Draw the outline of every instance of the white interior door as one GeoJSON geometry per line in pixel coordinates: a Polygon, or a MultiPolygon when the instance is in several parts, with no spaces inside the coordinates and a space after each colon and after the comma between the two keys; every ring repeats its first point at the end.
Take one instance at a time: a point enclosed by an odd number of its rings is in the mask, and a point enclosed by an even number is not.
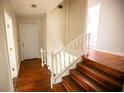
{"type": "Polygon", "coordinates": [[[12,19],[5,10],[4,13],[5,19],[6,31],[7,45],[8,49],[8,53],[10,64],[11,74],[12,78],[16,77],[17,75],[17,70],[16,57],[15,49],[14,40],[13,30],[12,19]]]}
{"type": "Polygon", "coordinates": [[[20,28],[21,32],[20,30],[21,34],[20,32],[21,36],[21,43],[22,55],[23,59],[22,57],[23,60],[26,59],[38,58],[40,53],[40,52],[39,48],[40,50],[39,43],[39,33],[37,25],[29,24],[22,24],[21,26],[20,24],[20,28]]]}

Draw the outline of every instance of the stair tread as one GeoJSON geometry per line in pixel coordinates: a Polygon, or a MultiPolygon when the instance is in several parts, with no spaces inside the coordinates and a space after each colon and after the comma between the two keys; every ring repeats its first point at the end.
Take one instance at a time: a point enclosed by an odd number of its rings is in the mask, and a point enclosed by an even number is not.
{"type": "Polygon", "coordinates": [[[102,64],[96,61],[86,57],[83,57],[84,63],[88,64],[89,65],[102,71],[112,75],[113,76],[114,76],[119,79],[122,80],[123,80],[124,76],[124,74],[122,72],[110,67],[107,65],[102,64]],[[100,68],[99,69],[99,67],[100,67],[100,68]]]}
{"type": "MultiPolygon", "coordinates": [[[[107,81],[107,86],[111,86],[112,85],[112,86],[114,85],[115,86],[115,88],[118,87],[119,89],[121,89],[123,85],[123,81],[120,80],[102,71],[98,70],[95,68],[90,66],[84,63],[80,63],[80,64],[78,64],[78,66],[84,69],[82,71],[83,73],[85,73],[85,71],[89,71],[90,72],[90,75],[92,73],[92,76],[90,76],[96,78],[100,79],[98,81],[102,79],[102,81],[99,82],[103,82],[105,85],[107,81]],[[95,77],[96,75],[97,77],[95,77]],[[84,71],[84,70],[86,70],[84,71]]],[[[88,74],[87,72],[86,74],[88,74]]]]}
{"type": "Polygon", "coordinates": [[[101,92],[110,91],[95,81],[84,74],[76,70],[71,70],[71,75],[74,80],[83,87],[85,87],[86,89],[86,86],[88,91],[90,91],[95,92],[93,91],[101,92]],[[79,79],[76,79],[77,77],[79,79]],[[76,78],[74,78],[75,76],[76,78]],[[74,76],[74,77],[73,78],[73,76],[74,76]]]}
{"type": "Polygon", "coordinates": [[[57,92],[67,92],[67,91],[61,83],[57,83],[59,84],[55,84],[53,87],[54,90],[52,91],[57,92]]]}
{"type": "Polygon", "coordinates": [[[67,77],[63,77],[63,82],[62,82],[65,88],[70,92],[86,92],[86,90],[84,89],[78,84],[69,76],[65,76],[67,77]]]}
{"type": "Polygon", "coordinates": [[[108,67],[114,70],[115,71],[116,69],[116,71],[124,76],[124,57],[122,56],[115,55],[110,53],[106,53],[104,52],[98,51],[91,49],[89,51],[89,55],[84,57],[86,58],[93,61],[108,67]]]}

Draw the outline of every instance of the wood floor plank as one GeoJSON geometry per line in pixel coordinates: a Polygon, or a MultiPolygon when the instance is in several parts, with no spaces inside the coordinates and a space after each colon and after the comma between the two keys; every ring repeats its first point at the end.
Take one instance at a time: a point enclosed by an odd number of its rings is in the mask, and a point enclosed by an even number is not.
{"type": "Polygon", "coordinates": [[[41,66],[41,60],[39,59],[33,59],[31,60],[26,60],[22,62],[21,63],[20,71],[19,72],[19,76],[16,81],[16,86],[15,91],[18,92],[47,92],[51,91],[50,82],[50,72],[47,68],[46,66],[42,67],[41,66]]]}

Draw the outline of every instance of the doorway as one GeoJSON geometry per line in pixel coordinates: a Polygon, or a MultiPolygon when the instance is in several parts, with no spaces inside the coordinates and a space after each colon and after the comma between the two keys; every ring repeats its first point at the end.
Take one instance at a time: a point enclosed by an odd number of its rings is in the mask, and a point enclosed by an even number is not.
{"type": "Polygon", "coordinates": [[[100,13],[101,4],[100,0],[88,0],[88,15],[87,19],[88,17],[87,22],[87,32],[90,33],[90,45],[89,45],[91,49],[96,49],[97,45],[97,37],[99,25],[99,21],[100,13]]]}
{"type": "Polygon", "coordinates": [[[15,46],[14,39],[13,25],[13,24],[11,16],[4,10],[5,25],[6,31],[6,35],[7,43],[8,53],[10,65],[11,76],[13,80],[15,77],[17,77],[17,65],[16,61],[17,63],[16,56],[15,46]]]}
{"type": "Polygon", "coordinates": [[[40,47],[39,43],[40,45],[39,38],[39,33],[38,26],[34,24],[21,24],[19,25],[20,29],[20,33],[21,47],[21,52],[22,60],[30,59],[39,58],[40,56],[40,47]]]}

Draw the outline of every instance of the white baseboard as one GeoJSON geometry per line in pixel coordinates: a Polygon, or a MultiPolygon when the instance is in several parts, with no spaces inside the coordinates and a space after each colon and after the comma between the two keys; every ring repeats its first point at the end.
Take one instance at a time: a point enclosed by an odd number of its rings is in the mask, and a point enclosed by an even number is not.
{"type": "Polygon", "coordinates": [[[20,66],[22,60],[20,60],[18,64],[17,74],[17,78],[19,74],[20,66]]]}
{"type": "Polygon", "coordinates": [[[102,52],[107,53],[114,55],[120,56],[124,57],[124,54],[122,53],[117,53],[109,51],[107,51],[99,49],[92,49],[94,50],[102,52]]]}

